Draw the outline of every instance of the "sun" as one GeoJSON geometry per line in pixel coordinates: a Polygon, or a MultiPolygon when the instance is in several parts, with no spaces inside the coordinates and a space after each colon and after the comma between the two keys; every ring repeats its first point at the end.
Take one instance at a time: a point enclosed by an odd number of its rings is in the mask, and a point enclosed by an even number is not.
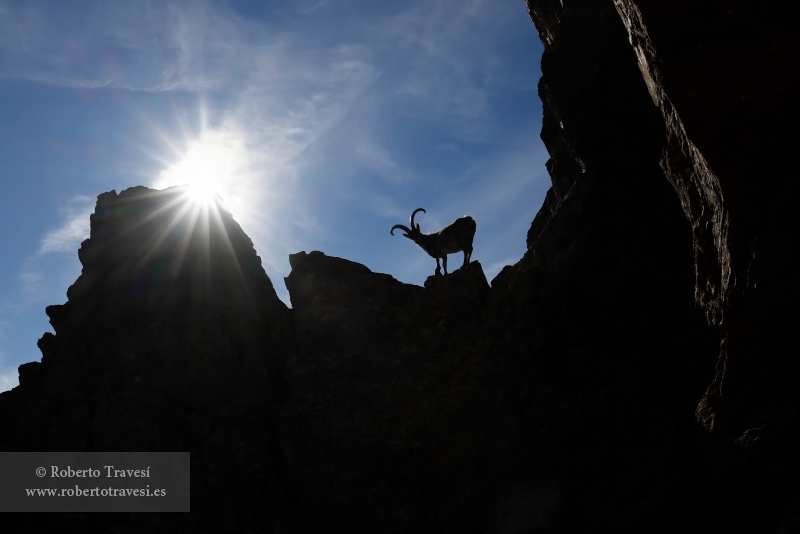
{"type": "Polygon", "coordinates": [[[162,171],[154,185],[158,189],[174,186],[187,186],[186,201],[201,207],[205,207],[223,202],[237,190],[245,174],[246,160],[246,152],[241,141],[229,132],[207,130],[187,146],[184,152],[180,154],[177,161],[162,171]]]}
{"type": "MultiPolygon", "coordinates": [[[[249,225],[263,224],[265,201],[272,200],[265,192],[263,147],[254,144],[246,131],[231,123],[224,123],[213,129],[204,128],[198,133],[184,132],[183,141],[177,141],[162,134],[161,139],[171,151],[171,158],[158,157],[157,161],[163,165],[162,170],[150,180],[150,187],[159,190],[172,190],[164,193],[171,198],[158,212],[172,210],[170,217],[156,229],[147,257],[155,253],[164,242],[183,233],[175,249],[174,274],[179,272],[192,243],[199,244],[206,255],[199,259],[205,262],[206,272],[210,273],[210,254],[212,249],[230,255],[231,265],[240,269],[229,232],[234,228],[242,229],[249,225]]],[[[246,277],[240,273],[243,283],[246,277]]]]}
{"type": "Polygon", "coordinates": [[[196,205],[203,206],[207,206],[215,203],[219,196],[212,184],[200,183],[196,183],[194,184],[187,184],[186,198],[190,202],[196,205]]]}
{"type": "Polygon", "coordinates": [[[227,123],[214,129],[205,129],[191,136],[187,134],[188,141],[178,142],[165,137],[164,141],[173,151],[173,158],[159,160],[165,165],[149,184],[151,188],[162,190],[178,186],[182,187],[181,194],[174,197],[174,202],[181,204],[176,220],[168,225],[171,229],[185,217],[192,229],[189,233],[196,231],[207,234],[214,228],[218,228],[229,215],[243,228],[263,224],[265,204],[271,199],[265,192],[264,165],[258,147],[254,147],[245,131],[227,123]]]}

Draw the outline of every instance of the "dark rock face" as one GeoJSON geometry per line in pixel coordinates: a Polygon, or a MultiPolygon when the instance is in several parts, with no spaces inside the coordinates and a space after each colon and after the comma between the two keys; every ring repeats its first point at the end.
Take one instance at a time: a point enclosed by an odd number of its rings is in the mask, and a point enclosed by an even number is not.
{"type": "Polygon", "coordinates": [[[226,210],[218,210],[218,216],[194,213],[178,188],[159,192],[140,187],[100,195],[91,222],[91,237],[81,245],[82,274],[69,290],[67,304],[46,309],[57,335],[47,334],[39,341],[43,361],[21,365],[20,387],[0,395],[0,441],[3,451],[191,451],[192,514],[132,514],[85,514],[43,514],[38,519],[77,528],[111,528],[116,524],[130,524],[146,530],[157,528],[186,532],[266,530],[273,521],[280,498],[277,486],[283,467],[276,439],[276,396],[282,389],[282,371],[289,340],[289,311],[278,298],[250,241],[226,210]]]}
{"type": "Polygon", "coordinates": [[[284,413],[282,434],[290,481],[296,499],[293,523],[299,532],[440,532],[443,524],[455,531],[470,531],[484,518],[485,502],[493,496],[486,473],[496,459],[495,437],[502,429],[491,408],[500,392],[489,376],[496,357],[491,340],[481,335],[488,284],[477,261],[445,277],[430,277],[426,289],[401,283],[384,274],[375,274],[359,264],[313,252],[290,255],[292,273],[286,280],[292,301],[295,324],[295,351],[286,368],[291,393],[284,413]]]}
{"type": "Polygon", "coordinates": [[[797,107],[788,103],[797,90],[797,38],[783,3],[622,0],[527,0],[529,13],[546,48],[542,60],[543,140],[550,154],[551,188],[527,235],[528,251],[516,265],[506,267],[489,285],[478,261],[414,287],[349,261],[314,252],[291,255],[292,273],[285,280],[294,309],[279,302],[249,240],[226,211],[196,226],[177,189],[159,193],[139,187],[99,196],[90,238],[79,250],[84,272],[68,292],[69,302],[46,309],[57,334],[41,338],[42,361],[20,366],[20,387],[0,395],[0,450],[171,450],[192,452],[192,514],[57,514],[24,518],[17,531],[81,528],[88,531],[346,533],[794,532],[798,523],[797,341],[798,247],[791,142],[797,139],[797,107]]]}
{"type": "MultiPolygon", "coordinates": [[[[633,112],[639,121],[627,117],[624,123],[643,139],[655,139],[656,152],[641,151],[629,161],[657,163],[676,193],[692,231],[695,302],[717,334],[719,346],[712,351],[715,367],[697,410],[704,469],[701,525],[713,531],[770,532],[792,524],[799,439],[796,420],[798,369],[796,331],[798,286],[795,274],[800,266],[797,210],[792,207],[798,200],[792,144],[798,139],[798,107],[792,100],[798,86],[799,39],[788,3],[733,1],[708,2],[632,0],[608,2],[528,0],[529,11],[545,45],[542,86],[571,83],[570,89],[544,92],[545,115],[562,115],[566,100],[590,125],[564,122],[566,133],[554,141],[544,123],[542,137],[551,152],[551,173],[564,158],[574,167],[586,161],[577,139],[599,128],[608,128],[609,121],[576,96],[574,88],[586,82],[586,59],[596,56],[603,38],[591,32],[599,32],[609,40],[620,31],[613,23],[600,27],[617,10],[628,40],[628,51],[607,51],[607,60],[637,66],[641,74],[637,98],[633,96],[635,84],[618,72],[587,92],[592,96],[628,91],[629,101],[610,99],[613,114],[633,112]],[[656,112],[662,116],[649,126],[641,119],[656,112]],[[588,17],[596,26],[580,25],[588,17]],[[643,104],[647,94],[652,105],[643,104]]],[[[537,238],[558,216],[560,193],[567,187],[554,176],[554,187],[530,232],[528,245],[551,254],[553,247],[537,245],[537,238]]],[[[688,360],[705,360],[707,352],[692,343],[688,360]]],[[[621,150],[625,137],[614,135],[610,143],[621,150]]],[[[603,146],[601,139],[594,139],[588,148],[603,146]]]]}
{"type": "Polygon", "coordinates": [[[714,378],[697,410],[710,465],[725,488],[721,495],[735,493],[750,503],[731,510],[729,520],[743,531],[757,532],[756,517],[762,515],[762,523],[788,529],[796,513],[786,511],[798,502],[796,487],[800,441],[797,410],[800,369],[796,332],[800,317],[796,304],[800,291],[796,273],[800,271],[800,221],[796,207],[800,194],[797,184],[794,144],[800,136],[800,109],[794,100],[800,86],[800,41],[789,4],[778,2],[662,2],[628,0],[615,3],[640,59],[639,65],[664,119],[668,139],[660,162],[679,196],[693,229],[696,270],[696,298],[712,324],[719,325],[721,342],[714,378]]]}
{"type": "MultiPolygon", "coordinates": [[[[694,306],[694,273],[690,226],[658,162],[666,139],[660,113],[653,104],[616,10],[606,2],[559,2],[529,2],[529,10],[545,45],[539,91],[544,106],[542,138],[552,158],[546,163],[554,184],[529,231],[525,258],[505,274],[514,306],[525,316],[519,320],[537,330],[530,335],[531,355],[541,366],[546,386],[559,398],[576,405],[602,399],[601,410],[583,409],[574,416],[583,436],[577,444],[563,428],[556,439],[568,454],[556,456],[556,471],[566,494],[565,512],[551,527],[564,532],[591,531],[602,525],[617,531],[690,531],[701,520],[696,481],[700,468],[692,413],[709,381],[716,347],[714,333],[694,306]],[[658,517],[658,526],[647,524],[658,517]]],[[[538,426],[534,418],[524,424],[538,426]]]]}
{"type": "Polygon", "coordinates": [[[723,343],[714,380],[697,413],[711,439],[726,441],[728,453],[750,458],[754,435],[767,440],[787,433],[799,423],[795,416],[800,368],[793,331],[800,322],[796,301],[800,291],[796,275],[800,267],[800,220],[796,206],[800,196],[796,178],[795,145],[800,135],[800,107],[794,102],[800,83],[800,40],[789,4],[778,2],[677,2],[665,3],[646,1],[616,3],[634,46],[640,51],[640,66],[663,115],[669,140],[661,160],[693,226],[697,271],[697,299],[713,322],[721,326],[723,343]]]}

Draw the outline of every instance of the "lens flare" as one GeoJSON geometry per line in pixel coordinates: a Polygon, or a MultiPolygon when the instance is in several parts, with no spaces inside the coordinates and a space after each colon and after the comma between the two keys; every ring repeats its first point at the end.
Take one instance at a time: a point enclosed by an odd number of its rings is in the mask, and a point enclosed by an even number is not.
{"type": "Polygon", "coordinates": [[[187,186],[186,200],[202,207],[221,202],[231,195],[246,173],[246,151],[241,140],[229,132],[222,131],[206,130],[196,139],[189,143],[184,153],[178,157],[178,161],[166,168],[159,176],[154,185],[158,189],[179,185],[187,186]]]}
{"type": "Polygon", "coordinates": [[[207,206],[215,202],[219,199],[219,195],[211,184],[195,183],[187,185],[186,197],[188,201],[196,205],[203,206],[207,206]]]}

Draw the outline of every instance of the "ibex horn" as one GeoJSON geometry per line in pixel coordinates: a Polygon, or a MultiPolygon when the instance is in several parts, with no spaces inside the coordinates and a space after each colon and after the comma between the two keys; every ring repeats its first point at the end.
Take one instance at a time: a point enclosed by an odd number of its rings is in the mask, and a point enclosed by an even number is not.
{"type": "Polygon", "coordinates": [[[415,209],[411,216],[410,221],[411,227],[413,228],[415,227],[414,222],[414,218],[417,212],[421,211],[425,214],[425,210],[421,208],[415,209]]]}
{"type": "Polygon", "coordinates": [[[393,231],[398,228],[403,230],[406,234],[410,234],[412,232],[408,228],[403,225],[397,224],[392,227],[389,234],[393,235],[393,231]]]}

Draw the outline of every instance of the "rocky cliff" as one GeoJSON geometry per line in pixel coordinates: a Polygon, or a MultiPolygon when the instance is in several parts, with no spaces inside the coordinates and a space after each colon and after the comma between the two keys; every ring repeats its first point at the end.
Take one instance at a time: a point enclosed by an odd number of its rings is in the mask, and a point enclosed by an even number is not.
{"type": "Polygon", "coordinates": [[[322,252],[295,253],[286,282],[293,309],[280,303],[248,239],[226,211],[195,216],[176,189],[161,193],[139,187],[99,196],[90,236],[79,252],[84,271],[68,293],[68,303],[46,309],[57,334],[41,338],[42,360],[20,366],[20,387],[0,395],[0,450],[189,450],[192,454],[192,512],[188,514],[46,514],[12,524],[18,531],[68,529],[123,532],[430,532],[521,533],[540,532],[794,532],[800,522],[798,474],[796,306],[799,253],[791,144],[797,137],[798,34],[792,30],[787,3],[738,1],[528,0],[528,10],[545,48],[539,90],[552,186],[527,235],[528,253],[488,283],[478,261],[418,288],[322,252]]]}
{"type": "Polygon", "coordinates": [[[20,532],[50,532],[61,528],[100,532],[120,528],[193,532],[262,531],[271,528],[281,498],[279,489],[283,466],[276,433],[277,396],[282,390],[284,362],[290,348],[290,312],[276,294],[248,237],[225,210],[202,214],[191,207],[180,188],[159,192],[138,186],[119,193],[100,194],[91,221],[91,235],[78,250],[83,272],[69,289],[67,303],[46,308],[56,334],[45,334],[39,342],[43,360],[20,366],[20,386],[0,396],[0,451],[190,451],[193,514],[23,514],[17,527],[20,532]]]}
{"type": "MultiPolygon", "coordinates": [[[[800,322],[796,305],[799,287],[794,275],[800,266],[799,226],[795,204],[800,193],[794,176],[793,145],[798,138],[798,106],[792,101],[798,87],[799,36],[793,27],[789,5],[783,2],[615,0],[611,2],[528,0],[528,9],[545,46],[540,89],[546,112],[560,118],[566,107],[596,126],[600,114],[573,92],[594,75],[584,67],[587,57],[595,57],[600,34],[622,45],[621,30],[627,50],[605,54],[605,62],[616,60],[640,71],[636,101],[632,84],[605,65],[601,70],[614,79],[601,81],[587,95],[595,100],[606,91],[615,94],[631,90],[630,102],[615,101],[611,115],[636,111],[638,136],[657,139],[654,151],[637,150],[631,159],[654,164],[673,188],[692,233],[695,303],[714,332],[712,346],[691,345],[691,360],[699,363],[710,355],[713,366],[695,413],[701,469],[702,528],[730,532],[788,532],[797,528],[797,459],[798,349],[794,334],[800,322]],[[641,118],[656,114],[655,122],[646,126],[641,118]],[[566,83],[571,88],[552,90],[553,85],[566,83]],[[616,19],[607,25],[607,30],[599,30],[602,21],[616,19]]],[[[577,161],[600,143],[595,139],[589,148],[574,148],[593,127],[564,121],[556,141],[547,141],[547,118],[542,132],[556,168],[560,159],[577,161]]],[[[553,192],[532,227],[528,245],[536,247],[535,236],[553,217],[559,189],[554,176],[553,192]]],[[[609,142],[619,149],[621,137],[615,137],[609,142]]]]}

